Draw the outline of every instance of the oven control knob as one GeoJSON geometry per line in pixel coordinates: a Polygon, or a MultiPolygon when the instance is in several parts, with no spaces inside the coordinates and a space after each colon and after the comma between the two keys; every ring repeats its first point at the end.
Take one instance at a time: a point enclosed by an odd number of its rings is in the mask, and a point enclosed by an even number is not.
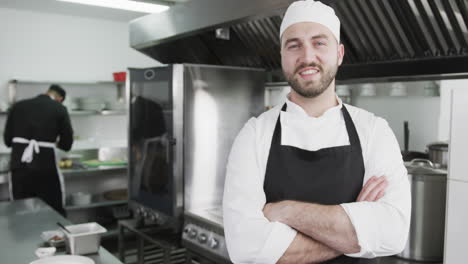
{"type": "Polygon", "coordinates": [[[209,245],[212,249],[216,249],[218,247],[219,243],[217,239],[213,238],[212,237],[209,241],[209,245]]]}
{"type": "Polygon", "coordinates": [[[204,243],[206,243],[207,239],[207,235],[202,233],[198,236],[198,241],[203,244],[204,243]]]}
{"type": "Polygon", "coordinates": [[[193,229],[189,229],[189,231],[188,236],[193,239],[196,238],[197,234],[197,230],[193,229]]]}

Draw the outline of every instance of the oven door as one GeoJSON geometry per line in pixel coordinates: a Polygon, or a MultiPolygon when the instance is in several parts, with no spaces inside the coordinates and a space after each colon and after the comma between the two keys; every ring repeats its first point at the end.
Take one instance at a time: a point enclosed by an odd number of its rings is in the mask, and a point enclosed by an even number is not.
{"type": "Polygon", "coordinates": [[[129,162],[129,186],[130,200],[142,205],[167,217],[174,218],[179,218],[182,210],[182,178],[175,165],[177,137],[175,132],[183,130],[174,125],[178,115],[182,115],[182,111],[179,106],[178,112],[174,111],[180,103],[179,97],[175,97],[177,93],[177,76],[183,76],[177,73],[178,65],[142,69],[129,69],[129,162]]]}

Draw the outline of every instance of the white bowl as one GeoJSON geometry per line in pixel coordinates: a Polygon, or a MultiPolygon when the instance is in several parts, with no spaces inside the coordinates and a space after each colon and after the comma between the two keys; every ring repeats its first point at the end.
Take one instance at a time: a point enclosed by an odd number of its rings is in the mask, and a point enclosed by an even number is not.
{"type": "Polygon", "coordinates": [[[56,251],[56,248],[54,247],[39,247],[41,248],[37,248],[35,252],[35,255],[40,258],[44,258],[49,257],[54,255],[56,251]]]}
{"type": "Polygon", "coordinates": [[[71,203],[74,205],[86,205],[91,203],[92,194],[85,192],[77,192],[71,194],[71,203]]]}

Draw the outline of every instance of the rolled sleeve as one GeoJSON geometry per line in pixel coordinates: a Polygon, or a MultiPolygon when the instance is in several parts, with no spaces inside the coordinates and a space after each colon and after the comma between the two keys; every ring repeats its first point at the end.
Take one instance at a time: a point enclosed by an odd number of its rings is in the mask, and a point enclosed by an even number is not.
{"type": "Polygon", "coordinates": [[[261,175],[257,155],[257,146],[255,138],[255,119],[251,119],[244,127],[237,137],[232,147],[227,167],[223,201],[224,227],[226,242],[230,258],[235,263],[276,263],[284,253],[292,242],[297,232],[293,229],[286,225],[278,222],[271,222],[264,216],[263,211],[266,201],[265,194],[263,188],[263,175],[261,175]]]}
{"type": "Polygon", "coordinates": [[[409,230],[411,211],[411,200],[410,187],[407,175],[407,171],[402,160],[398,143],[393,133],[385,120],[378,118],[372,131],[367,151],[365,182],[372,176],[386,176],[389,183],[384,196],[379,201],[373,202],[358,202],[341,204],[352,223],[356,232],[361,251],[353,254],[347,254],[347,256],[354,257],[371,258],[375,257],[393,255],[399,253],[404,249],[407,239],[409,230]]]}

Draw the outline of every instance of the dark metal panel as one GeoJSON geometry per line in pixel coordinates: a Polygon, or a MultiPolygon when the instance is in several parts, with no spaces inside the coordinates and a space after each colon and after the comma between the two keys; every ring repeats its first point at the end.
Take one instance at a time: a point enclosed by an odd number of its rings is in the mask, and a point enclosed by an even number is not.
{"type": "Polygon", "coordinates": [[[271,42],[278,38],[272,38],[274,39],[269,38],[264,27],[262,25],[261,20],[257,20],[250,23],[250,27],[253,29],[256,36],[259,40],[261,45],[256,48],[263,50],[265,55],[263,57],[263,62],[264,60],[268,66],[269,64],[269,69],[273,69],[275,66],[271,56],[278,52],[273,47],[273,46],[271,42]]]}
{"type": "Polygon", "coordinates": [[[350,10],[354,17],[354,19],[358,25],[363,31],[366,38],[375,52],[375,56],[370,59],[374,61],[379,60],[383,59],[384,55],[382,45],[378,39],[377,40],[376,34],[368,20],[368,14],[365,13],[363,7],[360,3],[361,2],[357,0],[352,4],[347,0],[347,6],[350,10]]]}
{"type": "Polygon", "coordinates": [[[350,44],[349,39],[349,38],[346,31],[342,31],[344,32],[341,32],[341,42],[344,46],[345,54],[343,63],[347,63],[351,64],[357,61],[355,53],[354,46],[350,44]]]}
{"type": "Polygon", "coordinates": [[[391,53],[392,48],[390,47],[391,43],[388,37],[382,29],[379,19],[376,16],[375,12],[372,8],[368,1],[364,0],[357,0],[357,4],[358,3],[364,15],[364,18],[370,29],[373,35],[374,35],[378,42],[383,54],[384,54],[383,59],[388,58],[391,53]]]}
{"type": "Polygon", "coordinates": [[[427,1],[430,7],[440,29],[442,34],[443,34],[443,38],[447,43],[448,49],[443,51],[442,52],[443,55],[447,55],[451,53],[450,50],[453,49],[454,45],[453,41],[442,17],[435,1],[427,1]]]}
{"type": "Polygon", "coordinates": [[[246,24],[239,25],[241,30],[245,34],[246,38],[250,43],[251,44],[249,44],[252,48],[259,56],[260,62],[263,66],[263,67],[267,69],[271,69],[273,67],[269,63],[264,60],[264,59],[267,55],[266,51],[262,48],[262,44],[260,40],[256,37],[254,32],[249,23],[244,23],[246,24]]]}
{"type": "Polygon", "coordinates": [[[421,27],[427,31],[426,36],[427,34],[427,39],[428,43],[431,47],[432,53],[432,55],[436,54],[437,49],[438,50],[442,50],[443,48],[440,40],[436,33],[434,28],[431,24],[431,21],[423,5],[420,0],[413,0],[415,5],[414,11],[418,12],[418,14],[421,20],[420,25],[421,27]]]}
{"type": "Polygon", "coordinates": [[[452,8],[449,1],[442,1],[442,3],[444,7],[445,12],[447,15],[451,25],[451,27],[455,35],[458,46],[457,47],[458,52],[460,52],[462,46],[466,47],[468,45],[467,44],[463,35],[460,25],[459,25],[452,8]]]}
{"type": "MultiPolygon", "coordinates": [[[[466,6],[465,0],[451,0],[454,11],[457,15],[457,19],[459,23],[462,28],[463,36],[464,34],[465,41],[468,40],[468,10],[466,6]]],[[[462,47],[462,54],[464,54],[468,53],[468,46],[464,46],[466,47],[462,47]]]]}
{"type": "Polygon", "coordinates": [[[442,30],[437,19],[435,14],[434,14],[432,9],[427,0],[422,0],[421,2],[424,8],[424,10],[428,15],[430,19],[430,25],[427,26],[430,28],[432,24],[432,27],[437,36],[437,38],[440,42],[442,46],[442,48],[436,50],[434,56],[440,56],[444,55],[449,48],[449,44],[445,38],[442,30]]]}
{"type": "Polygon", "coordinates": [[[275,17],[267,19],[264,19],[264,26],[267,33],[271,41],[271,44],[275,52],[271,54],[271,59],[275,68],[281,68],[281,60],[279,55],[281,48],[281,44],[279,38],[279,26],[277,27],[275,26],[274,19],[275,17]]]}
{"type": "Polygon", "coordinates": [[[391,28],[394,35],[398,40],[398,41],[402,46],[402,50],[404,53],[404,55],[400,57],[403,58],[413,57],[414,53],[414,51],[403,31],[400,24],[387,0],[382,0],[384,1],[377,1],[387,21],[391,28]]]}
{"type": "Polygon", "coordinates": [[[414,14],[412,14],[411,9],[406,1],[407,0],[396,0],[392,1],[389,1],[390,6],[392,7],[396,16],[401,24],[403,32],[404,32],[412,46],[414,50],[414,56],[423,57],[425,51],[429,50],[429,46],[425,45],[425,40],[423,35],[417,27],[417,22],[415,18],[414,14]]]}
{"type": "Polygon", "coordinates": [[[465,24],[465,28],[468,28],[468,11],[466,3],[466,0],[456,0],[457,6],[460,13],[462,17],[465,24]]]}
{"type": "Polygon", "coordinates": [[[425,23],[423,19],[423,16],[420,11],[417,7],[416,2],[415,0],[407,0],[408,4],[411,9],[411,13],[415,15],[413,16],[414,20],[415,24],[416,23],[418,31],[422,34],[424,38],[423,45],[427,47],[427,50],[424,51],[424,56],[427,57],[432,56],[436,49],[435,45],[436,45],[432,39],[428,28],[425,23]]]}
{"type": "Polygon", "coordinates": [[[345,16],[352,25],[351,30],[357,33],[363,44],[364,51],[366,51],[366,55],[365,60],[368,61],[372,61],[377,59],[379,55],[378,53],[378,49],[375,44],[370,38],[370,33],[366,32],[366,28],[360,18],[361,16],[354,7],[354,4],[352,4],[348,1],[341,1],[338,5],[342,4],[342,10],[345,16]]]}
{"type": "Polygon", "coordinates": [[[448,74],[457,73],[468,73],[468,56],[453,56],[451,57],[446,57],[423,59],[415,59],[402,61],[388,62],[347,65],[342,65],[339,69],[337,76],[337,80],[344,80],[368,78],[374,78],[396,76],[430,75],[448,74]]]}
{"type": "Polygon", "coordinates": [[[395,35],[395,31],[390,25],[387,17],[384,12],[378,4],[378,1],[372,0],[367,0],[367,3],[370,9],[375,15],[377,23],[376,25],[379,30],[385,37],[387,42],[391,47],[390,55],[389,53],[386,58],[391,59],[400,58],[406,56],[401,45],[402,41],[400,41],[395,35]]]}
{"type": "Polygon", "coordinates": [[[363,39],[362,34],[357,28],[353,20],[344,12],[346,9],[337,4],[335,7],[335,11],[341,21],[342,32],[346,32],[346,33],[349,38],[351,44],[354,48],[356,56],[359,61],[366,61],[368,56],[365,52],[368,49],[366,44],[363,39]]]}
{"type": "MultiPolygon", "coordinates": [[[[255,50],[255,49],[252,45],[252,43],[246,35],[243,30],[243,26],[241,25],[236,25],[232,27],[231,27],[236,34],[239,38],[242,44],[249,50],[253,52],[254,54],[255,50]]],[[[262,64],[260,59],[258,55],[258,53],[256,53],[248,59],[247,65],[250,67],[254,67],[262,64]]]]}
{"type": "Polygon", "coordinates": [[[434,0],[435,5],[437,6],[439,11],[441,15],[442,20],[444,24],[447,29],[450,36],[450,38],[453,44],[448,50],[448,55],[458,55],[458,51],[460,47],[460,46],[456,38],[456,36],[449,19],[447,14],[444,9],[443,5],[443,1],[449,1],[447,0],[434,0]]]}

